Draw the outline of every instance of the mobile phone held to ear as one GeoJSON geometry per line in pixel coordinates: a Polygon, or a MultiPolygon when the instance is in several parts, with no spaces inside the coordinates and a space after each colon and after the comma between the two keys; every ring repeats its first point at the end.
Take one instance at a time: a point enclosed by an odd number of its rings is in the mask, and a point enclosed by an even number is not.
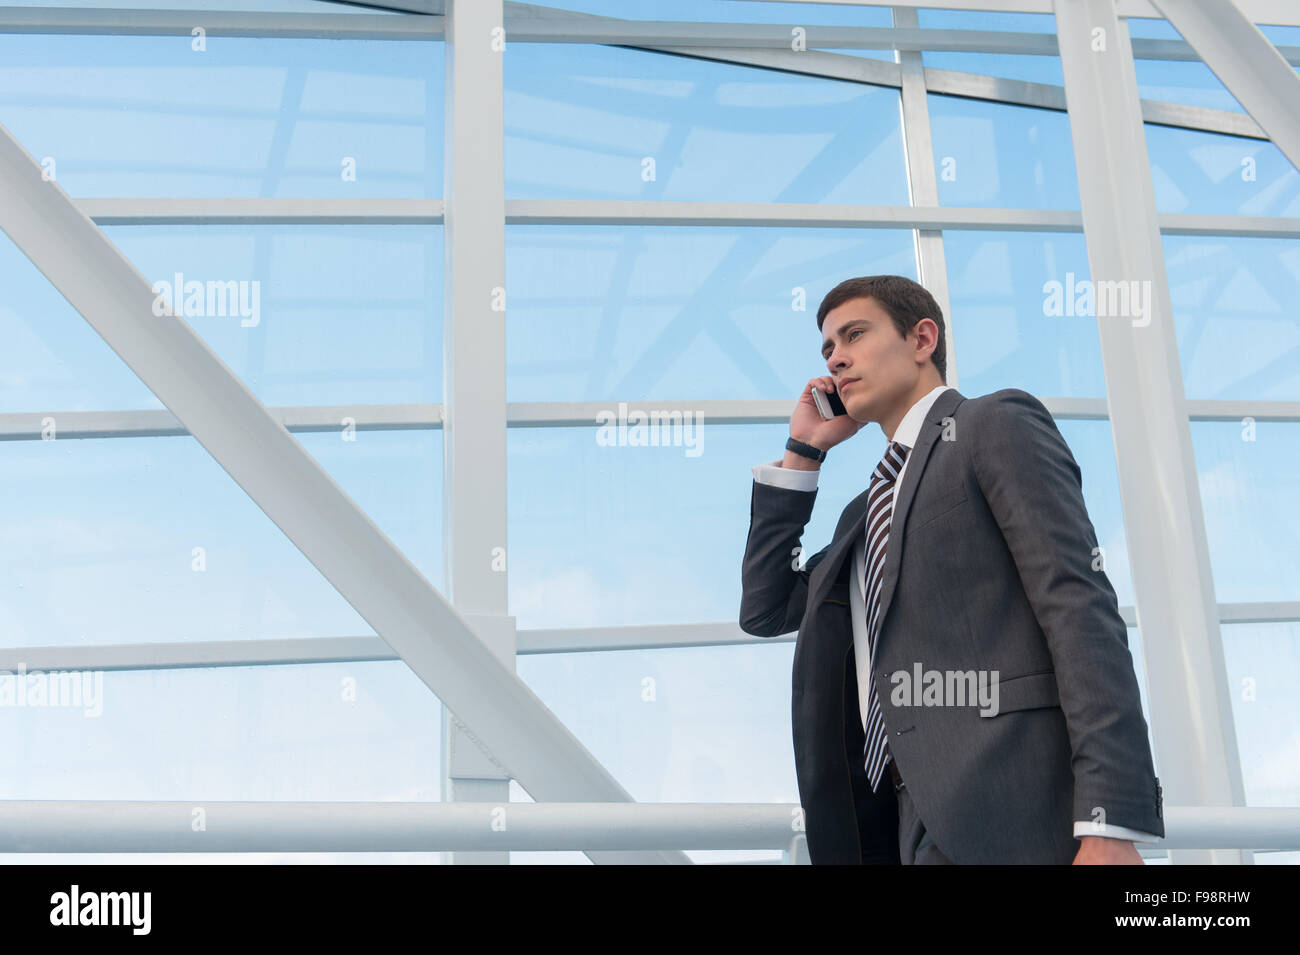
{"type": "Polygon", "coordinates": [[[837,391],[832,391],[829,395],[818,388],[813,388],[812,393],[816,406],[823,419],[829,420],[837,416],[846,414],[846,409],[841,400],[837,391]]]}

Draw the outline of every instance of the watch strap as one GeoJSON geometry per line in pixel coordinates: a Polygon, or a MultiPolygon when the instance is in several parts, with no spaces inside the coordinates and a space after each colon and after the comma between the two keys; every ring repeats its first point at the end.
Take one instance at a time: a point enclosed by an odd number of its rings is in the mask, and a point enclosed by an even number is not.
{"type": "Polygon", "coordinates": [[[825,461],[828,452],[790,437],[787,442],[786,449],[797,454],[818,462],[825,461]]]}

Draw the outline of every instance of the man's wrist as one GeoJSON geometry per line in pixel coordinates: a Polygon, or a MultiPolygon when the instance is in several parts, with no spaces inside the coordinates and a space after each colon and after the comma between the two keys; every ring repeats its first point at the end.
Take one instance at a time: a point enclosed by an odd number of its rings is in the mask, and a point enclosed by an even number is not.
{"type": "Polygon", "coordinates": [[[800,470],[819,470],[821,462],[825,460],[827,456],[826,449],[790,435],[786,443],[782,467],[800,470]]]}
{"type": "Polygon", "coordinates": [[[781,467],[794,470],[813,471],[820,471],[820,463],[791,451],[786,450],[782,460],[781,467]]]}

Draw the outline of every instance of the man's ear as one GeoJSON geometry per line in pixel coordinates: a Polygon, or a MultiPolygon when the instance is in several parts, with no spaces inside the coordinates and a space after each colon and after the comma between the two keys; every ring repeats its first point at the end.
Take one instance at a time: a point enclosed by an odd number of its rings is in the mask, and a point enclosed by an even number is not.
{"type": "MultiPolygon", "coordinates": [[[[920,341],[920,330],[922,322],[929,322],[934,329],[934,343],[929,350],[931,355],[936,347],[937,349],[938,337],[938,326],[933,319],[927,317],[919,320],[912,331],[917,334],[918,341],[920,341]]],[[[929,361],[929,355],[928,353],[925,360],[929,361]]]]}

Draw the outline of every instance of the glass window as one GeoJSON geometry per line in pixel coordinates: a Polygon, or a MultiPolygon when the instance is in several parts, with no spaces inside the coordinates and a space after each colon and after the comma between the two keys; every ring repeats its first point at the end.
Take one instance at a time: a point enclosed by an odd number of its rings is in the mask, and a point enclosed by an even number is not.
{"type": "Polygon", "coordinates": [[[0,739],[23,771],[4,773],[3,798],[16,800],[275,801],[440,801],[440,702],[400,660],[350,663],[122,671],[85,671],[80,674],[92,692],[82,697],[83,706],[6,706],[0,739]],[[50,760],[51,752],[67,756],[50,760]]]}
{"type": "Polygon", "coordinates": [[[1092,314],[1077,314],[1079,297],[1090,276],[1085,240],[1081,233],[1026,233],[950,230],[943,233],[952,323],[960,388],[968,397],[1015,386],[1039,396],[1104,397],[1105,387],[1096,317],[1092,314]]]}
{"type": "Polygon", "coordinates": [[[1074,153],[1067,113],[1057,111],[930,94],[929,103],[939,200],[945,206],[1032,209],[1078,209],[1080,203],[1074,168],[1074,153]]]}
{"type": "Polygon", "coordinates": [[[510,401],[542,401],[770,398],[795,400],[812,376],[828,374],[815,319],[823,296],[840,281],[853,275],[884,273],[917,277],[912,232],[903,230],[728,227],[672,227],[508,226],[507,388],[510,401]]]}
{"type": "Polygon", "coordinates": [[[1241,421],[1192,421],[1191,429],[1217,602],[1300,601],[1300,580],[1295,571],[1300,564],[1300,518],[1294,505],[1300,498],[1300,463],[1297,459],[1300,426],[1289,423],[1245,419],[1241,421]]]}
{"type": "MultiPolygon", "coordinates": [[[[1240,113],[1246,112],[1205,63],[1196,61],[1135,59],[1135,70],[1140,98],[1240,113]]],[[[1180,35],[1175,34],[1174,39],[1182,39],[1180,35]]]]}
{"type": "Polygon", "coordinates": [[[1300,706],[1294,689],[1300,679],[1300,622],[1223,625],[1221,629],[1227,669],[1227,678],[1246,794],[1247,806],[1300,807],[1300,706]]]}
{"type": "MultiPolygon", "coordinates": [[[[442,401],[442,230],[440,226],[272,225],[134,226],[107,226],[104,231],[142,275],[174,303],[182,301],[171,289],[179,282],[186,287],[184,319],[263,402],[269,405],[434,403],[442,401]]],[[[11,346],[0,352],[3,411],[104,410],[122,408],[162,408],[162,404],[7,238],[0,237],[0,268],[14,280],[0,289],[0,333],[11,346]]]]}
{"type": "MultiPolygon", "coordinates": [[[[0,639],[6,647],[122,644],[374,635],[374,631],[198,442],[189,436],[94,439],[58,438],[0,442],[0,495],[23,504],[0,516],[0,639]]],[[[339,432],[297,433],[294,437],[435,586],[441,586],[441,431],[358,431],[351,441],[339,432]]]]}
{"type": "Polygon", "coordinates": [[[1163,213],[1268,216],[1300,216],[1300,174],[1280,150],[1268,141],[1207,132],[1145,124],[1146,140],[1157,211],[1163,213]]]}
{"type": "Polygon", "coordinates": [[[442,195],[443,45],[440,41],[405,41],[206,37],[202,51],[192,48],[199,40],[189,36],[103,36],[0,34],[0,93],[5,125],[70,195],[153,197],[436,197],[442,195]]]}
{"type": "Polygon", "coordinates": [[[1300,297],[1300,242],[1281,238],[1164,236],[1163,243],[1186,397],[1196,399],[1300,400],[1300,319],[1294,304],[1300,297]]]}
{"type": "Polygon", "coordinates": [[[510,45],[504,67],[506,197],[511,198],[621,199],[906,205],[908,201],[898,90],[671,55],[593,45],[520,43],[510,45]]]}

